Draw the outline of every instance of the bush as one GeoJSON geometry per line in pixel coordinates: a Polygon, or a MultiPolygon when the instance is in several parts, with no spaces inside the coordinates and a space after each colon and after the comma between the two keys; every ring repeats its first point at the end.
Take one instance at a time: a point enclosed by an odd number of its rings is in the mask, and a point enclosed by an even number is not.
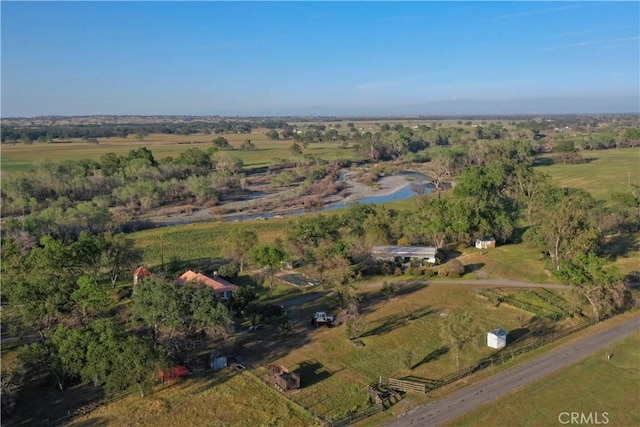
{"type": "Polygon", "coordinates": [[[238,276],[239,272],[239,267],[237,264],[233,263],[228,263],[221,265],[218,270],[218,274],[223,277],[226,278],[235,278],[238,276]]]}
{"type": "Polygon", "coordinates": [[[385,281],[382,288],[382,293],[385,298],[390,298],[394,296],[398,293],[399,289],[398,285],[394,283],[389,283],[385,281]]]}
{"type": "Polygon", "coordinates": [[[380,267],[380,271],[382,275],[390,275],[393,273],[394,269],[393,263],[386,261],[381,263],[380,267]]]}
{"type": "Polygon", "coordinates": [[[411,266],[406,269],[405,274],[411,276],[419,276],[424,274],[425,270],[423,267],[419,266],[411,266]]]}
{"type": "Polygon", "coordinates": [[[440,268],[438,272],[438,275],[443,277],[458,278],[462,276],[465,271],[465,267],[459,260],[455,259],[449,261],[440,268]]]}

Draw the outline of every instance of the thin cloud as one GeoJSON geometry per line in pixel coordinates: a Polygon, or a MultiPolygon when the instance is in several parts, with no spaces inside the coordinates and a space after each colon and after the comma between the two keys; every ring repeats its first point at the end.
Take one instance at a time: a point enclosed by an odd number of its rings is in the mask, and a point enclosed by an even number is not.
{"type": "Polygon", "coordinates": [[[545,9],[519,13],[515,14],[505,15],[494,17],[489,19],[489,21],[508,19],[533,15],[553,12],[574,9],[581,8],[581,5],[573,5],[575,6],[570,6],[555,8],[545,9]]]}
{"type": "Polygon", "coordinates": [[[615,44],[624,42],[629,41],[640,40],[640,36],[631,37],[614,39],[605,39],[589,41],[573,43],[554,46],[546,47],[542,49],[546,50],[552,50],[572,48],[589,46],[603,44],[611,43],[615,44]]]}
{"type": "Polygon", "coordinates": [[[601,28],[597,29],[593,29],[578,31],[561,33],[549,36],[549,38],[554,38],[567,37],[571,36],[598,33],[602,32],[611,31],[626,30],[632,28],[637,29],[637,27],[624,26],[624,27],[601,28]]]}
{"type": "Polygon", "coordinates": [[[426,87],[426,89],[436,89],[440,90],[445,89],[477,89],[488,88],[495,89],[509,87],[516,85],[527,84],[534,82],[534,79],[513,79],[511,80],[483,81],[464,81],[447,84],[426,87]]]}

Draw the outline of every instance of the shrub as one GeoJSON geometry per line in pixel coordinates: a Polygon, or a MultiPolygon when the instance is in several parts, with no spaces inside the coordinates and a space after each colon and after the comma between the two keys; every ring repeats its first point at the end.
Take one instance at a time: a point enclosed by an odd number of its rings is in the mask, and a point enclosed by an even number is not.
{"type": "Polygon", "coordinates": [[[444,277],[458,278],[465,273],[465,268],[463,264],[457,259],[453,259],[448,262],[441,267],[438,272],[438,275],[444,277]]]}
{"type": "Polygon", "coordinates": [[[385,298],[390,298],[394,296],[398,293],[399,289],[398,285],[394,283],[389,283],[385,281],[382,288],[382,293],[385,298]]]}
{"type": "Polygon", "coordinates": [[[411,266],[406,269],[405,274],[411,276],[419,276],[424,274],[425,270],[423,267],[419,266],[411,266]]]}
{"type": "Polygon", "coordinates": [[[228,278],[235,278],[238,276],[239,270],[239,266],[235,263],[227,263],[221,265],[218,270],[218,274],[223,277],[228,278]]]}

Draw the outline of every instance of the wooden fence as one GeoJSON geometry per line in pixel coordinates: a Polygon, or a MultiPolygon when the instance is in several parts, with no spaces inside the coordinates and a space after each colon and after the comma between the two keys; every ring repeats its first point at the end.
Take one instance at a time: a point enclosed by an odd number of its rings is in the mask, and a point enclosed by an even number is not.
{"type": "Polygon", "coordinates": [[[426,393],[427,389],[427,385],[424,383],[413,381],[389,378],[387,384],[391,388],[395,390],[406,392],[410,391],[420,393],[426,393]]]}

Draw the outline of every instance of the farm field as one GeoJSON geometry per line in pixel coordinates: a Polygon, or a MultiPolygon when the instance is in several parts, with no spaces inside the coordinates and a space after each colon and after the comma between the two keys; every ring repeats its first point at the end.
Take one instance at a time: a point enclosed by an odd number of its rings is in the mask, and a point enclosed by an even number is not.
{"type": "Polygon", "coordinates": [[[585,151],[581,152],[586,162],[581,164],[544,164],[552,158],[550,154],[541,156],[538,160],[538,170],[548,173],[558,185],[575,188],[581,188],[591,193],[596,199],[609,200],[613,192],[621,192],[628,188],[628,184],[640,184],[640,147],[631,148],[585,151]]]}
{"type": "Polygon", "coordinates": [[[507,425],[516,427],[523,426],[557,425],[560,412],[580,412],[586,415],[598,413],[601,424],[608,424],[618,426],[632,426],[640,424],[640,403],[637,391],[640,387],[640,362],[637,351],[640,346],[640,332],[612,345],[609,351],[614,356],[606,361],[603,354],[594,355],[563,371],[546,378],[505,397],[499,399],[447,425],[450,426],[484,426],[507,425]],[[602,413],[607,412],[608,423],[603,422],[602,413]]]}
{"type": "MultiPolygon", "coordinates": [[[[235,150],[225,152],[243,160],[245,168],[250,169],[267,166],[275,158],[288,158],[292,156],[290,149],[292,140],[271,141],[262,133],[253,133],[249,134],[195,135],[150,134],[144,141],[138,141],[132,135],[128,138],[99,138],[99,144],[93,144],[77,140],[66,142],[23,144],[2,144],[1,169],[3,173],[28,170],[32,168],[37,161],[45,159],[54,162],[69,160],[89,159],[98,160],[103,155],[111,152],[125,156],[130,150],[145,147],[151,150],[158,161],[169,156],[176,157],[189,148],[194,147],[204,150],[212,146],[211,141],[218,136],[223,136],[235,150]],[[248,138],[258,147],[255,151],[242,151],[238,148],[248,138]]],[[[354,157],[351,149],[338,149],[337,143],[311,143],[305,150],[306,154],[316,155],[327,160],[342,158],[348,159],[354,157]]]]}

